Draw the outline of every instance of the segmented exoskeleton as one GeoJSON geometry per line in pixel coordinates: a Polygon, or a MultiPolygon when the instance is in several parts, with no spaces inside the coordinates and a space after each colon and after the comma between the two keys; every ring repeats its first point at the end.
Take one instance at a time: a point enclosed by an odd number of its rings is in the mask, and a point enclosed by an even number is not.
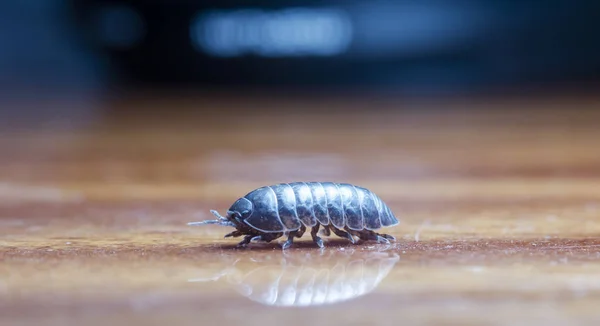
{"type": "Polygon", "coordinates": [[[377,195],[365,188],[346,183],[322,182],[295,182],[266,186],[256,189],[234,202],[224,217],[214,210],[210,211],[219,219],[188,223],[188,225],[196,225],[215,224],[233,227],[237,229],[224,237],[233,237],[246,236],[238,245],[245,246],[252,241],[270,242],[287,234],[288,239],[283,245],[283,250],[288,248],[293,244],[293,239],[302,237],[307,228],[311,228],[312,239],[319,247],[323,247],[323,241],[317,234],[321,225],[324,229],[324,235],[329,236],[331,232],[354,243],[354,235],[363,240],[371,240],[388,243],[395,240],[394,236],[373,232],[381,228],[393,226],[400,223],[390,209],[377,195]]]}

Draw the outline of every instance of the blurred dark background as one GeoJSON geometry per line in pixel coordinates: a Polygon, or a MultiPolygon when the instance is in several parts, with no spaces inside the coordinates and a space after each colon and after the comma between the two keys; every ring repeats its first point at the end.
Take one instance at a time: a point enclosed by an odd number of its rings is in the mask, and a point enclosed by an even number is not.
{"type": "Polygon", "coordinates": [[[557,87],[594,88],[600,80],[600,2],[556,0],[489,0],[475,1],[453,0],[389,1],[295,1],[105,0],[13,0],[0,2],[0,83],[6,97],[19,90],[28,95],[66,91],[75,94],[100,91],[119,92],[146,88],[206,90],[217,87],[221,89],[249,89],[265,86],[275,91],[281,87],[328,89],[365,88],[424,94],[474,92],[498,89],[534,89],[550,91],[557,87]]]}

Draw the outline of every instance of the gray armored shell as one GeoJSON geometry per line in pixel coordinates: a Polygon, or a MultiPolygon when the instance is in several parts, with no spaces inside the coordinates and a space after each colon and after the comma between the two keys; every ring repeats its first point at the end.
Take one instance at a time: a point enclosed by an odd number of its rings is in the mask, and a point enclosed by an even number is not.
{"type": "Polygon", "coordinates": [[[399,223],[397,219],[387,205],[376,195],[367,189],[347,183],[319,182],[295,182],[261,187],[247,194],[244,198],[252,203],[252,214],[243,220],[250,226],[262,232],[282,232],[299,230],[303,225],[307,227],[312,227],[319,223],[323,225],[332,225],[338,229],[342,229],[347,226],[350,230],[374,230],[384,227],[393,226],[399,223]]]}

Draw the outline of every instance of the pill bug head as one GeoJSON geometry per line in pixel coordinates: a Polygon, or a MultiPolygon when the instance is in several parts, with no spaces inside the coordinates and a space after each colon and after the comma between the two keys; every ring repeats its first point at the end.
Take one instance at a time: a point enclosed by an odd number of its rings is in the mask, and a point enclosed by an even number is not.
{"type": "Polygon", "coordinates": [[[208,220],[188,223],[188,225],[192,225],[196,226],[198,225],[215,224],[225,226],[233,227],[242,232],[247,233],[251,231],[248,225],[242,221],[251,216],[254,208],[252,202],[245,198],[238,198],[230,207],[224,217],[215,210],[211,210],[211,213],[218,218],[215,220],[208,220]]]}
{"type": "Polygon", "coordinates": [[[227,212],[226,218],[231,221],[237,224],[242,224],[243,220],[251,216],[253,209],[253,205],[251,201],[245,198],[240,198],[232,204],[227,212]]]}

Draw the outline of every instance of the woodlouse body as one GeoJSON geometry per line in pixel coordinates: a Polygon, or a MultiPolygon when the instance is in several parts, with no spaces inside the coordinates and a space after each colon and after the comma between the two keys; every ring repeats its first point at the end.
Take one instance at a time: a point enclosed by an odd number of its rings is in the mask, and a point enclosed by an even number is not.
{"type": "Polygon", "coordinates": [[[320,227],[324,227],[324,234],[329,236],[331,231],[339,237],[346,238],[355,243],[354,235],[363,240],[372,240],[388,243],[396,238],[389,235],[375,233],[379,228],[397,225],[399,222],[388,206],[375,194],[368,189],[347,183],[321,182],[295,182],[266,186],[255,189],[232,204],[224,218],[215,211],[210,211],[219,219],[207,221],[189,223],[189,225],[217,224],[237,228],[224,237],[234,237],[245,236],[239,245],[244,246],[253,241],[270,242],[287,234],[288,238],[282,247],[285,249],[291,246],[294,238],[301,238],[307,228],[311,228],[311,235],[314,241],[319,247],[323,247],[323,241],[317,234],[320,227]]]}

